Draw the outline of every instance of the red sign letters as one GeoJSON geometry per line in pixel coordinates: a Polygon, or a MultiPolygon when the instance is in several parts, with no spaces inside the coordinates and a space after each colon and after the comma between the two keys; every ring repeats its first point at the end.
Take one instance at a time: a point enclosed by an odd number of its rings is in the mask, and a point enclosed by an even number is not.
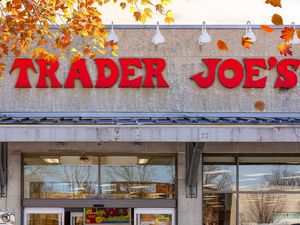
{"type": "MultiPolygon", "coordinates": [[[[120,67],[113,60],[105,58],[98,58],[93,60],[96,66],[98,75],[95,83],[93,83],[87,68],[85,59],[81,59],[73,63],[70,68],[66,81],[62,84],[57,78],[57,71],[59,67],[59,62],[50,62],[40,59],[35,60],[39,67],[39,77],[35,87],[38,88],[75,88],[75,80],[79,80],[84,88],[108,88],[112,87],[118,83],[120,88],[167,88],[169,86],[163,76],[163,72],[166,66],[165,60],[157,58],[119,58],[120,67]],[[142,69],[145,71],[144,76],[137,76],[136,69],[142,69]],[[50,82],[47,83],[47,77],[50,82]]],[[[262,58],[252,58],[244,59],[242,63],[235,59],[228,59],[224,60],[217,58],[202,59],[207,68],[207,73],[203,71],[190,78],[201,88],[207,88],[212,86],[217,79],[225,88],[235,88],[239,87],[248,88],[265,88],[268,77],[262,74],[262,70],[271,70],[276,67],[278,74],[273,88],[292,88],[296,86],[298,81],[297,75],[297,71],[300,65],[300,60],[294,59],[285,59],[278,61],[275,57],[271,57],[267,60],[262,58]],[[229,77],[227,71],[232,71],[229,77]]],[[[33,72],[37,73],[36,67],[31,59],[21,58],[23,59],[16,59],[11,69],[11,72],[19,67],[19,75],[15,87],[20,88],[30,88],[31,86],[28,76],[28,70],[32,70],[33,72]]]]}
{"type": "Polygon", "coordinates": [[[206,64],[208,72],[205,76],[205,72],[201,72],[191,77],[191,78],[198,86],[202,88],[206,88],[211,87],[217,78],[222,85],[227,88],[234,88],[238,87],[242,85],[243,88],[265,88],[267,80],[267,76],[262,75],[260,69],[267,70],[271,70],[276,66],[278,74],[273,88],[292,88],[296,86],[298,80],[297,75],[297,71],[300,64],[300,60],[292,59],[283,59],[279,63],[275,57],[270,57],[267,62],[265,59],[259,58],[244,59],[242,65],[238,60],[232,59],[227,59],[222,61],[222,59],[203,59],[203,62],[206,64]],[[230,70],[233,72],[231,77],[226,76],[225,71],[230,70]]]}
{"type": "MultiPolygon", "coordinates": [[[[95,85],[92,81],[87,68],[85,59],[81,59],[73,63],[70,68],[67,78],[63,86],[57,78],[56,73],[59,67],[59,61],[51,62],[41,59],[37,59],[36,61],[39,66],[40,73],[36,88],[49,88],[46,80],[47,76],[50,80],[50,87],[53,88],[75,88],[75,80],[79,80],[84,88],[109,88],[114,86],[120,78],[119,88],[140,88],[169,87],[162,74],[166,65],[165,61],[163,59],[149,58],[137,59],[139,58],[123,58],[119,59],[121,70],[112,59],[94,59],[98,71],[98,75],[95,85]],[[145,68],[145,76],[135,77],[135,68],[141,69],[145,68]],[[107,70],[106,69],[110,70],[109,74],[106,74],[107,70]],[[152,81],[156,78],[156,84],[152,81]]],[[[20,58],[15,60],[10,72],[14,71],[15,69],[19,68],[19,75],[15,87],[18,88],[32,88],[28,76],[28,70],[31,70],[37,72],[32,60],[24,58],[20,58]]]]}

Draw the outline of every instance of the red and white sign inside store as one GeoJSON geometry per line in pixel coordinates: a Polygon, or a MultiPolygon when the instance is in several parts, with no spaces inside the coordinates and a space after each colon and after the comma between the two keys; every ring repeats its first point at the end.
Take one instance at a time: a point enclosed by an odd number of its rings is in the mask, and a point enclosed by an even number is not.
{"type": "MultiPolygon", "coordinates": [[[[33,75],[28,73],[30,69],[37,74],[37,67],[39,71],[38,81],[34,86],[37,88],[75,88],[75,80],[79,80],[84,88],[109,88],[117,85],[121,88],[168,88],[169,86],[163,75],[166,65],[165,59],[156,58],[119,58],[119,66],[114,60],[106,58],[98,58],[93,60],[97,68],[97,79],[95,83],[92,82],[85,59],[81,59],[73,63],[70,67],[66,81],[63,84],[57,79],[58,75],[59,61],[51,62],[41,59],[36,60],[38,66],[34,65],[33,60],[25,58],[20,58],[15,60],[10,72],[19,69],[17,81],[15,87],[18,88],[30,88],[33,86],[30,82],[28,77],[33,75]],[[144,69],[144,77],[136,74],[137,69],[144,69]],[[49,84],[45,79],[50,79],[49,84]]],[[[300,64],[300,60],[294,59],[284,59],[279,61],[273,56],[268,59],[258,58],[249,58],[245,59],[241,62],[235,59],[206,58],[201,61],[207,66],[206,70],[195,75],[191,75],[191,79],[201,88],[209,88],[216,82],[220,82],[225,88],[235,88],[239,87],[248,88],[264,88],[269,78],[263,73],[268,70],[276,69],[278,73],[276,80],[274,84],[274,88],[292,88],[296,86],[298,81],[297,72],[300,64]],[[231,75],[228,76],[227,70],[231,70],[231,75]]]]}

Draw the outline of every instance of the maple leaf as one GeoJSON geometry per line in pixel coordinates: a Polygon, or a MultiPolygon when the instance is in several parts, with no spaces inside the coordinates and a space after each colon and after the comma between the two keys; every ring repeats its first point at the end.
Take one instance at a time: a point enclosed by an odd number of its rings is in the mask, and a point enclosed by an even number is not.
{"type": "Polygon", "coordinates": [[[297,35],[300,40],[300,30],[297,30],[297,35]]]}
{"type": "Polygon", "coordinates": [[[228,51],[229,49],[226,43],[222,40],[218,40],[217,43],[218,48],[222,51],[228,51]]]}
{"type": "Polygon", "coordinates": [[[126,7],[126,3],[125,2],[121,2],[120,5],[122,9],[125,9],[126,7]]]}
{"type": "Polygon", "coordinates": [[[142,15],[140,11],[136,11],[135,10],[134,15],[136,21],[140,21],[142,17],[142,15]]]}
{"type": "Polygon", "coordinates": [[[162,4],[157,4],[156,7],[156,11],[157,11],[162,14],[164,9],[162,4]]]}
{"type": "Polygon", "coordinates": [[[174,16],[171,10],[168,10],[166,13],[165,22],[168,24],[174,23],[175,22],[174,17],[174,16]]]}
{"type": "Polygon", "coordinates": [[[281,0],[266,0],[265,2],[266,4],[270,4],[275,7],[282,7],[281,2],[281,0]]]}
{"type": "Polygon", "coordinates": [[[282,17],[278,14],[274,14],[272,17],[272,23],[275,25],[279,26],[283,25],[283,21],[282,17]]]}
{"type": "Polygon", "coordinates": [[[285,27],[285,28],[281,30],[282,35],[279,37],[282,39],[286,42],[288,42],[292,40],[293,40],[294,35],[295,31],[296,30],[292,27],[285,27]]]}
{"type": "Polygon", "coordinates": [[[275,30],[271,27],[266,25],[262,25],[260,26],[262,30],[263,29],[265,32],[269,32],[270,33],[274,31],[275,30]]]}
{"type": "Polygon", "coordinates": [[[281,44],[277,46],[277,48],[280,53],[280,54],[285,56],[290,55],[292,56],[291,45],[289,45],[284,42],[282,43],[281,44]]]}
{"type": "Polygon", "coordinates": [[[244,48],[250,49],[250,46],[253,45],[254,45],[254,44],[251,38],[243,36],[241,39],[241,43],[244,48]]]}

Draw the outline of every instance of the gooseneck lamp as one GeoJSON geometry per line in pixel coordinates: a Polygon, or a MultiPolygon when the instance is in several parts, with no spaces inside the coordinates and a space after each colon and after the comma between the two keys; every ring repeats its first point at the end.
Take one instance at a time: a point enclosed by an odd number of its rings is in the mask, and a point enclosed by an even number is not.
{"type": "Polygon", "coordinates": [[[249,38],[250,38],[252,42],[255,42],[256,41],[256,37],[253,31],[252,30],[252,26],[250,21],[247,21],[246,26],[246,33],[244,37],[249,38]]]}
{"type": "Polygon", "coordinates": [[[203,20],[202,26],[202,30],[198,40],[200,45],[204,45],[203,44],[211,42],[211,38],[207,31],[206,26],[205,20],[204,22],[203,20]]]}
{"type": "Polygon", "coordinates": [[[114,28],[113,23],[112,21],[111,30],[106,40],[107,41],[109,42],[112,41],[116,43],[118,43],[119,39],[115,32],[114,33],[114,28]]]}
{"type": "Polygon", "coordinates": [[[159,26],[159,22],[157,22],[156,32],[152,39],[152,42],[156,45],[161,44],[165,42],[165,40],[163,36],[160,31],[159,26]]]}

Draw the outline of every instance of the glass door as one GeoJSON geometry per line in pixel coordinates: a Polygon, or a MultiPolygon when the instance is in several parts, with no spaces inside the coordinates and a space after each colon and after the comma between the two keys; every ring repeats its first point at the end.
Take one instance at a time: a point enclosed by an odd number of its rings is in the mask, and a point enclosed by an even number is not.
{"type": "Polygon", "coordinates": [[[64,225],[64,209],[62,208],[25,208],[24,213],[24,225],[64,225]]]}
{"type": "Polygon", "coordinates": [[[71,212],[70,221],[70,225],[84,225],[84,216],[83,212],[71,212]]]}
{"type": "Polygon", "coordinates": [[[134,225],[175,225],[175,210],[173,209],[152,209],[148,208],[150,209],[135,209],[134,216],[134,225]]]}

